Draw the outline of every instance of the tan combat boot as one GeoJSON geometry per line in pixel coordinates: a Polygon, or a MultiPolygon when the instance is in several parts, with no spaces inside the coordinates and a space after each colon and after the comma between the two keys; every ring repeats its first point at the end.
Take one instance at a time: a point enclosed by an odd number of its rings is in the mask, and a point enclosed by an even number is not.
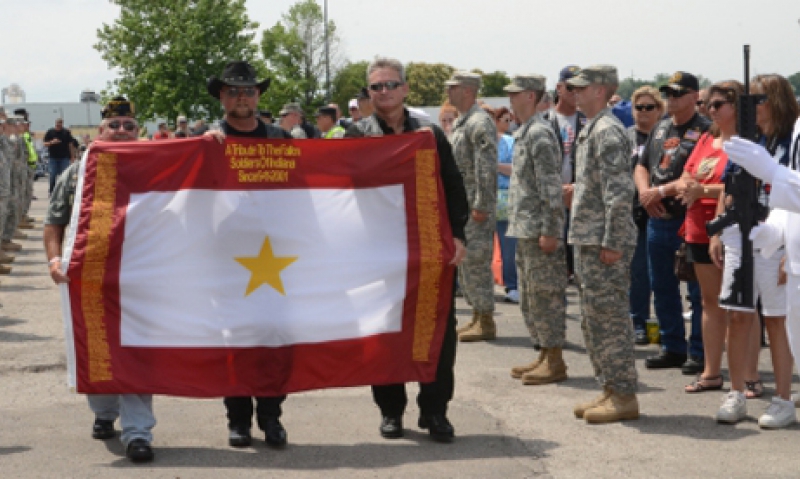
{"type": "Polygon", "coordinates": [[[524,375],[529,372],[535,369],[544,359],[546,353],[546,349],[542,349],[539,351],[539,355],[537,359],[531,363],[527,365],[513,367],[511,370],[511,377],[516,379],[520,379],[524,375]]]}
{"type": "Polygon", "coordinates": [[[0,274],[5,275],[10,274],[12,270],[13,269],[9,266],[3,265],[0,264],[0,274]]]}
{"type": "Polygon", "coordinates": [[[0,248],[0,264],[7,264],[11,263],[15,260],[15,256],[13,255],[8,254],[0,248]]]}
{"type": "Polygon", "coordinates": [[[24,220],[22,220],[18,225],[18,229],[32,229],[34,228],[34,224],[26,221],[24,220]]]}
{"type": "Polygon", "coordinates": [[[580,419],[584,419],[584,413],[588,410],[593,408],[599,404],[607,399],[612,393],[610,389],[604,386],[602,393],[597,397],[591,401],[579,404],[574,407],[574,414],[576,418],[580,419]]]}
{"type": "Polygon", "coordinates": [[[20,251],[22,248],[22,246],[18,244],[11,241],[2,241],[2,245],[1,247],[4,251],[11,252],[20,251]]]}
{"type": "Polygon", "coordinates": [[[608,397],[594,407],[585,411],[583,415],[584,419],[589,423],[595,424],[637,419],[639,418],[639,407],[637,398],[635,394],[621,394],[613,392],[608,397]]]}
{"type": "Polygon", "coordinates": [[[496,328],[492,312],[486,313],[477,313],[477,322],[469,329],[459,334],[459,341],[464,342],[472,342],[495,339],[496,335],[496,328]]]}
{"type": "Polygon", "coordinates": [[[466,324],[457,328],[456,331],[459,334],[471,328],[477,323],[478,319],[478,312],[473,310],[473,314],[471,320],[466,324]]]}
{"type": "Polygon", "coordinates": [[[522,376],[522,383],[525,385],[540,385],[563,381],[567,379],[567,367],[562,356],[562,348],[542,348],[542,352],[545,352],[543,361],[534,369],[522,376]]]}

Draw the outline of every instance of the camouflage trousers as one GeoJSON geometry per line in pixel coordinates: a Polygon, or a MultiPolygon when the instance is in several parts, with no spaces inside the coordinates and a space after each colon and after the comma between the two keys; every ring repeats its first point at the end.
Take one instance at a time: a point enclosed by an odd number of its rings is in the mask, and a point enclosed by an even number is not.
{"type": "Polygon", "coordinates": [[[35,170],[30,167],[26,168],[27,172],[27,178],[25,182],[24,200],[23,202],[22,215],[24,216],[28,214],[32,201],[33,195],[35,170]]]}
{"type": "Polygon", "coordinates": [[[580,292],[582,321],[581,325],[588,354],[596,377],[602,386],[606,386],[621,394],[631,394],[637,391],[637,375],[635,367],[633,329],[628,312],[629,271],[632,252],[632,248],[625,249],[620,260],[611,265],[606,265],[600,261],[600,246],[587,246],[575,245],[574,251],[575,273],[581,286],[580,292]]]}
{"type": "Polygon", "coordinates": [[[567,274],[564,243],[562,241],[554,253],[546,254],[540,249],[538,239],[521,238],[517,240],[516,260],[520,298],[520,306],[524,320],[534,342],[545,348],[562,347],[565,341],[566,323],[565,293],[567,281],[567,274]]]}
{"type": "Polygon", "coordinates": [[[8,207],[4,218],[0,218],[0,224],[2,224],[2,239],[8,241],[12,240],[12,237],[18,226],[22,213],[22,205],[24,189],[24,182],[21,175],[25,175],[27,179],[27,174],[20,168],[14,165],[11,172],[11,193],[9,197],[8,207]]]}
{"type": "Polygon", "coordinates": [[[494,282],[491,267],[494,245],[494,237],[496,222],[492,216],[485,221],[479,223],[470,219],[465,228],[465,234],[467,242],[467,253],[465,258],[458,268],[459,285],[465,298],[475,311],[482,313],[493,312],[495,308],[494,303],[494,282]]]}

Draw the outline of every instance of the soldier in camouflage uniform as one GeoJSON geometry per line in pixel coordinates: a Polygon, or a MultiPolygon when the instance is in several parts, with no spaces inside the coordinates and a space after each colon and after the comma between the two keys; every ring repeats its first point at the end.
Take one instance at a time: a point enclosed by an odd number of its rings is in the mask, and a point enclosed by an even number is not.
{"type": "MultiPolygon", "coordinates": [[[[12,126],[8,125],[5,115],[3,113],[0,117],[0,219],[4,219],[10,206],[11,198],[11,168],[12,146],[8,136],[11,130],[12,126]]],[[[6,253],[5,249],[0,248],[0,274],[10,274],[11,268],[5,265],[15,260],[13,255],[6,253]]]]}
{"type": "Polygon", "coordinates": [[[467,257],[458,269],[460,286],[466,299],[473,309],[472,319],[467,325],[458,329],[459,340],[465,342],[495,339],[496,327],[493,319],[494,305],[494,286],[491,264],[494,246],[496,198],[497,194],[497,132],[495,122],[476,102],[481,83],[481,76],[470,72],[456,72],[446,83],[448,99],[460,114],[453,127],[451,140],[455,159],[464,181],[471,210],[471,214],[466,227],[467,257]]]}
{"type": "Polygon", "coordinates": [[[10,194],[8,206],[4,217],[0,219],[0,227],[2,227],[2,250],[12,252],[21,250],[21,245],[12,241],[17,233],[17,227],[20,218],[24,187],[23,175],[27,177],[25,162],[23,141],[20,136],[21,130],[19,126],[20,119],[16,117],[10,117],[7,122],[10,127],[6,138],[8,157],[10,161],[10,194]]]}
{"type": "Polygon", "coordinates": [[[563,233],[564,227],[564,212],[560,177],[561,157],[558,139],[551,125],[535,112],[545,90],[546,78],[540,75],[518,75],[504,89],[509,95],[511,106],[521,125],[514,135],[513,164],[509,194],[509,236],[518,238],[516,258],[520,287],[520,306],[534,343],[541,344],[540,357],[531,364],[512,368],[511,375],[527,385],[547,384],[567,379],[566,366],[561,355],[566,333],[564,296],[567,280],[563,233]]]}
{"type": "Polygon", "coordinates": [[[577,138],[576,181],[568,240],[574,246],[576,274],[581,286],[582,327],[586,346],[595,374],[605,391],[595,400],[575,407],[574,414],[592,424],[639,418],[639,408],[636,396],[637,378],[634,360],[633,331],[627,312],[630,261],[636,241],[636,230],[630,212],[630,203],[634,193],[634,186],[630,173],[630,152],[632,148],[624,127],[606,105],[618,86],[617,68],[607,65],[598,65],[583,69],[566,84],[576,92],[576,103],[589,120],[577,138]]]}

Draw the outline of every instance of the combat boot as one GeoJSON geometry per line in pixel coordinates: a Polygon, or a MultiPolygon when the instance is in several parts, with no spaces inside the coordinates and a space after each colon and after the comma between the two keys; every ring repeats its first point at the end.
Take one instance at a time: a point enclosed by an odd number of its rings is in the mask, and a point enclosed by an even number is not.
{"type": "Polygon", "coordinates": [[[0,250],[0,264],[7,264],[11,263],[15,260],[15,256],[7,254],[6,252],[1,249],[0,250]]]}
{"type": "Polygon", "coordinates": [[[10,266],[8,266],[0,264],[0,274],[6,275],[11,273],[12,269],[10,266]]]}
{"type": "Polygon", "coordinates": [[[477,323],[478,319],[478,312],[473,310],[473,314],[471,320],[466,324],[457,328],[456,331],[459,334],[471,328],[477,323]]]}
{"type": "Polygon", "coordinates": [[[522,376],[522,383],[525,385],[540,385],[563,381],[567,379],[567,367],[562,356],[562,348],[543,348],[544,358],[536,368],[522,376]]]}
{"type": "Polygon", "coordinates": [[[477,322],[470,328],[459,334],[459,341],[464,342],[472,342],[495,339],[496,335],[496,328],[492,312],[488,312],[484,313],[477,313],[477,322]]]}
{"type": "Polygon", "coordinates": [[[535,369],[544,359],[545,353],[546,355],[546,350],[540,349],[538,358],[530,364],[526,365],[513,367],[511,370],[511,377],[516,379],[520,379],[524,375],[529,372],[535,369]]]}
{"type": "Polygon", "coordinates": [[[594,407],[585,411],[583,415],[584,419],[589,423],[595,424],[637,419],[639,418],[639,407],[637,398],[635,394],[620,394],[612,391],[608,397],[594,407]]]}
{"type": "Polygon", "coordinates": [[[574,414],[576,418],[580,419],[584,419],[584,413],[588,410],[593,408],[607,399],[612,393],[610,389],[604,386],[602,394],[591,401],[579,404],[574,407],[574,414]]]}
{"type": "Polygon", "coordinates": [[[15,230],[12,237],[14,239],[26,239],[29,237],[24,233],[19,230],[20,229],[15,229],[15,230]]]}
{"type": "Polygon", "coordinates": [[[1,247],[4,251],[11,252],[20,251],[23,247],[19,244],[11,242],[13,241],[8,241],[4,240],[1,247]]]}
{"type": "Polygon", "coordinates": [[[21,220],[18,225],[18,229],[31,229],[35,228],[33,223],[26,220],[21,220]]]}

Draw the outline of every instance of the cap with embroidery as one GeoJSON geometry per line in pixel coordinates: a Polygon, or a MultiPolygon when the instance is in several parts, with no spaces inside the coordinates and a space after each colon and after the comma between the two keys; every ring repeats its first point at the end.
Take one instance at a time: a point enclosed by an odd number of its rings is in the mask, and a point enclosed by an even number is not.
{"type": "Polygon", "coordinates": [[[118,96],[110,100],[102,111],[102,118],[127,117],[133,117],[135,114],[134,104],[122,96],[118,96]]]}
{"type": "Polygon", "coordinates": [[[681,92],[686,90],[699,91],[699,82],[696,76],[686,72],[680,71],[676,71],[669,79],[666,84],[660,87],[659,91],[663,92],[667,90],[672,90],[681,92]]]}

